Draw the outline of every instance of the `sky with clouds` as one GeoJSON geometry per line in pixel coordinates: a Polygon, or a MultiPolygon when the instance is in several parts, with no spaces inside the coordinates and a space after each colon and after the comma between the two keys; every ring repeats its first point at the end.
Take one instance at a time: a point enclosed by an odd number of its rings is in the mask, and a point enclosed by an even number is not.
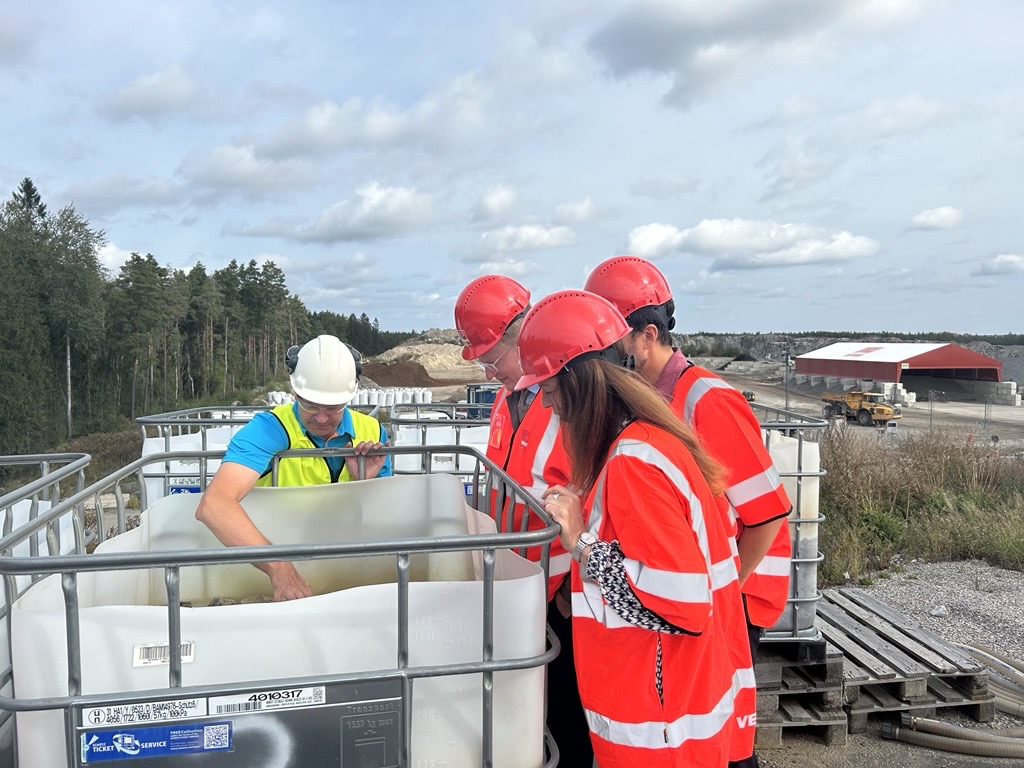
{"type": "Polygon", "coordinates": [[[102,256],[112,275],[130,252],[152,253],[161,264],[186,270],[201,262],[210,273],[231,261],[274,260],[309,309],[376,316],[384,330],[451,328],[454,299],[472,277],[492,272],[515,276],[539,298],[551,291],[582,286],[591,268],[612,255],[630,253],[654,260],[673,286],[680,332],[836,330],[991,333],[1022,332],[1017,308],[1024,285],[1024,223],[1020,176],[1024,168],[1024,4],[1016,0],[495,0],[243,2],[128,0],[0,2],[0,196],[7,197],[27,175],[53,211],[70,203],[109,239],[102,256]]]}

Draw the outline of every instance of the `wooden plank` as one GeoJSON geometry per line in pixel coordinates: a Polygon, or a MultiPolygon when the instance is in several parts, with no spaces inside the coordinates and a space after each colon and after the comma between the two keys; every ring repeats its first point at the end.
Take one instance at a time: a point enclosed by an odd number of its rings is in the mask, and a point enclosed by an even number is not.
{"type": "Polygon", "coordinates": [[[888,640],[850,616],[841,606],[822,601],[818,607],[818,615],[824,615],[830,622],[844,630],[850,638],[889,665],[902,677],[926,677],[932,671],[888,640]]]}
{"type": "Polygon", "coordinates": [[[849,599],[885,618],[894,625],[928,643],[930,647],[963,672],[968,673],[976,673],[984,670],[984,665],[969,654],[924,627],[918,622],[888,606],[860,590],[849,588],[843,588],[838,591],[849,599]]]}
{"type": "Polygon", "coordinates": [[[944,704],[951,704],[964,701],[965,697],[962,692],[943,679],[935,678],[929,681],[929,691],[936,697],[938,701],[944,704]]]}
{"type": "Polygon", "coordinates": [[[844,681],[855,682],[860,682],[872,679],[872,675],[851,658],[844,657],[843,662],[842,673],[844,681]]]}
{"type": "Polygon", "coordinates": [[[799,701],[791,699],[780,700],[779,705],[779,710],[790,723],[808,723],[812,722],[812,716],[799,701]]]}
{"type": "MultiPolygon", "coordinates": [[[[827,636],[830,641],[841,648],[846,656],[853,659],[876,679],[896,678],[897,673],[891,666],[879,658],[871,651],[862,647],[839,622],[849,623],[841,612],[823,602],[819,602],[817,616],[828,624],[819,621],[819,626],[823,634],[827,636]]],[[[859,631],[854,627],[849,627],[854,633],[859,631]]]]}
{"type": "Polygon", "coordinates": [[[886,639],[935,671],[941,673],[952,673],[958,671],[958,667],[945,658],[916,640],[891,621],[857,604],[841,594],[835,593],[830,596],[830,600],[864,623],[878,630],[886,639]]]}
{"type": "Polygon", "coordinates": [[[812,681],[797,668],[787,668],[783,669],[780,689],[780,693],[788,694],[805,692],[811,690],[815,687],[812,681]]]}

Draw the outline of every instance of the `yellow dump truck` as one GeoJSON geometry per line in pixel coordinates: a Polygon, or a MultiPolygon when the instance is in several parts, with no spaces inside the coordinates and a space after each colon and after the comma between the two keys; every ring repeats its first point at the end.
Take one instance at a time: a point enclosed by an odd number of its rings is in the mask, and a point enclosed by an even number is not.
{"type": "Polygon", "coordinates": [[[901,418],[901,407],[899,403],[894,404],[886,402],[882,393],[858,391],[840,392],[841,393],[829,392],[822,393],[821,398],[824,404],[822,408],[822,417],[828,419],[844,415],[847,420],[856,420],[861,426],[885,426],[890,422],[901,418]]]}

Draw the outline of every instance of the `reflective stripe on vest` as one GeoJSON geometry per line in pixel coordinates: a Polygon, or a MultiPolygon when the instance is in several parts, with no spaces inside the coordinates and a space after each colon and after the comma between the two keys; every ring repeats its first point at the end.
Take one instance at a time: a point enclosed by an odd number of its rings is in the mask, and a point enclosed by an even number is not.
{"type": "MultiPolygon", "coordinates": [[[[778,620],[787,604],[791,574],[791,549],[789,524],[783,523],[763,560],[755,568],[742,587],[742,592],[747,598],[747,614],[751,623],[761,627],[772,627],[778,620]]],[[[752,505],[747,511],[756,510],[763,519],[785,512],[788,499],[774,463],[769,463],[766,468],[729,486],[724,494],[729,503],[729,511],[733,518],[742,521],[737,508],[752,505]],[[765,511],[775,514],[764,515],[765,511]]],[[[716,391],[736,389],[713,373],[692,365],[682,373],[673,391],[672,408],[705,441],[704,434],[717,432],[716,419],[697,419],[699,405],[704,396],[716,391]]],[[[729,456],[712,450],[712,454],[731,472],[739,469],[729,465],[729,456]]],[[[725,405],[749,409],[749,404],[727,400],[725,405]]],[[[766,452],[758,430],[758,446],[766,452]]],[[[754,418],[744,412],[742,418],[754,418]]],[[[737,535],[742,537],[742,528],[737,535]]]]}
{"type": "Polygon", "coordinates": [[[647,722],[635,723],[618,721],[590,710],[584,710],[591,729],[598,737],[616,745],[649,749],[675,749],[692,740],[703,740],[715,737],[729,724],[734,712],[734,701],[744,689],[752,689],[756,686],[752,668],[748,667],[735,671],[729,688],[710,712],[696,714],[692,713],[686,714],[669,723],[657,722],[647,722]]]}

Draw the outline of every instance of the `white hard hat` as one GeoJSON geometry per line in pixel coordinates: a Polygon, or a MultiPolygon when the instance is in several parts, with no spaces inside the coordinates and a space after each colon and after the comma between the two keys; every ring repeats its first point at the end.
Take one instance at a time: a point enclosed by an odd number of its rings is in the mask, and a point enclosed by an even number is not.
{"type": "Polygon", "coordinates": [[[290,381],[294,392],[297,396],[312,403],[329,406],[346,405],[354,398],[358,384],[356,361],[348,346],[332,335],[321,335],[301,346],[294,357],[294,366],[289,366],[291,373],[290,381]]]}

